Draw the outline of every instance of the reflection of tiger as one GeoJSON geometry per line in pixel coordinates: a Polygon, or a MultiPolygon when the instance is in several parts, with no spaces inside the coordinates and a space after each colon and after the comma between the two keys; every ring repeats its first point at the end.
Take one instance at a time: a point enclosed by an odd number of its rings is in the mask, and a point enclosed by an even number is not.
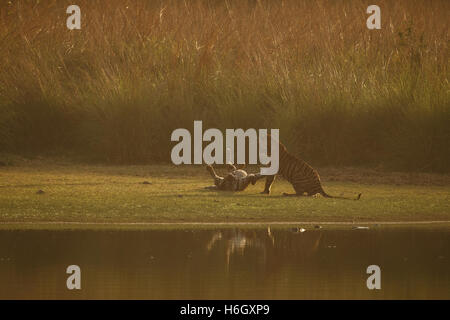
{"type": "Polygon", "coordinates": [[[225,177],[218,176],[211,165],[207,165],[207,170],[213,178],[215,186],[212,187],[212,188],[224,191],[241,191],[245,190],[250,183],[255,184],[257,180],[263,177],[259,174],[247,174],[247,172],[241,169],[237,169],[234,165],[230,164],[226,164],[229,171],[225,177]]]}
{"type": "MultiPolygon", "coordinates": [[[[292,194],[282,193],[286,196],[302,196],[306,193],[307,196],[313,196],[320,193],[323,197],[332,198],[351,199],[349,198],[329,195],[323,190],[318,172],[303,160],[289,153],[286,148],[282,143],[279,143],[279,169],[278,173],[292,184],[296,193],[292,194]]],[[[264,191],[261,193],[270,194],[271,185],[275,179],[275,175],[267,176],[264,191]]],[[[359,200],[362,194],[359,194],[354,200],[359,200]]]]}

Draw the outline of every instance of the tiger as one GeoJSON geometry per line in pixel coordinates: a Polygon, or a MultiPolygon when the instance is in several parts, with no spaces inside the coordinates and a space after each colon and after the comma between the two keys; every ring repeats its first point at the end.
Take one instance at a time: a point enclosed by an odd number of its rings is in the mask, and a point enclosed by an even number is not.
{"type": "MultiPolygon", "coordinates": [[[[323,188],[321,182],[318,172],[305,161],[288,152],[285,146],[279,141],[279,169],[278,174],[285,178],[285,179],[291,183],[295,191],[294,194],[283,193],[284,196],[304,196],[305,194],[308,196],[314,196],[319,194],[327,198],[333,198],[355,200],[359,200],[362,194],[360,192],[355,199],[338,196],[333,196],[326,193],[323,188]]],[[[270,194],[272,185],[275,179],[276,175],[267,176],[264,190],[261,194],[270,194]]],[[[268,133],[268,141],[272,141],[268,133]]]]}
{"type": "Polygon", "coordinates": [[[237,169],[233,164],[226,164],[229,171],[227,175],[223,177],[217,175],[214,169],[211,165],[207,165],[206,168],[209,173],[213,177],[215,186],[207,187],[207,189],[215,189],[223,191],[242,191],[246,189],[249,184],[255,185],[256,181],[262,178],[263,176],[259,174],[247,174],[247,172],[242,169],[237,169]]]}

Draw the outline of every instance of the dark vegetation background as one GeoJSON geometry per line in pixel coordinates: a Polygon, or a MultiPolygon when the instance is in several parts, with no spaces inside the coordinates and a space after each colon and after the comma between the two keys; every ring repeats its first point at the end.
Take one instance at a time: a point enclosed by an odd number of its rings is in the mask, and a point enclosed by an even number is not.
{"type": "Polygon", "coordinates": [[[172,1],[76,0],[82,11],[82,29],[71,31],[66,28],[66,9],[73,1],[38,1],[13,0],[0,2],[0,152],[29,156],[62,155],[83,160],[120,163],[170,162],[170,133],[180,127],[192,129],[194,120],[203,120],[203,128],[280,128],[281,138],[290,150],[315,165],[382,167],[410,171],[448,172],[450,160],[450,124],[448,28],[449,1],[376,1],[381,8],[382,30],[367,30],[366,25],[368,1],[172,1]]]}

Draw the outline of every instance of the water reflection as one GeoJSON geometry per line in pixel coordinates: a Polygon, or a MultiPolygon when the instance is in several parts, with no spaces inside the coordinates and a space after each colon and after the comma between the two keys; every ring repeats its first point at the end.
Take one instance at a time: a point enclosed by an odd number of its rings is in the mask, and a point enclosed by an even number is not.
{"type": "MultiPolygon", "coordinates": [[[[217,250],[225,252],[227,271],[229,271],[230,263],[230,258],[234,255],[244,256],[247,248],[247,255],[253,254],[250,251],[255,251],[255,262],[261,265],[269,266],[276,261],[274,253],[278,251],[278,246],[282,246],[286,241],[285,235],[290,236],[286,229],[280,231],[273,231],[269,226],[266,233],[259,230],[253,230],[231,229],[220,231],[216,231],[212,236],[206,247],[208,251],[217,250]],[[276,244],[276,239],[274,234],[277,234],[277,245],[276,244]],[[281,240],[282,243],[278,244],[281,240]]],[[[296,252],[300,252],[302,256],[306,257],[317,251],[322,236],[322,232],[306,233],[301,240],[296,242],[296,252]]],[[[288,229],[293,233],[299,232],[297,228],[288,229]]]]}
{"type": "Polygon", "coordinates": [[[389,299],[426,298],[450,298],[449,256],[450,248],[450,230],[446,228],[431,229],[407,228],[360,230],[342,229],[309,229],[303,232],[295,228],[260,228],[254,229],[225,228],[219,229],[136,230],[120,231],[0,231],[0,299],[33,298],[44,299],[48,298],[157,299],[296,299],[385,298],[389,299]],[[82,272],[82,291],[70,291],[66,289],[66,267],[72,264],[80,265],[82,272]],[[372,264],[380,265],[382,273],[382,290],[371,291],[366,288],[366,267],[372,264]]]}

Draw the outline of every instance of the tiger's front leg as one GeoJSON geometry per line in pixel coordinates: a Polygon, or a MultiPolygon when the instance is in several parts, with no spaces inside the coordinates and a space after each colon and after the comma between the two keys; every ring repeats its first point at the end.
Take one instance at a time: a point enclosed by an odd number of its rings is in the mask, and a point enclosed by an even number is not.
{"type": "Polygon", "coordinates": [[[275,179],[275,175],[270,175],[272,176],[267,176],[266,179],[265,188],[263,192],[260,193],[264,194],[270,194],[271,190],[271,187],[275,179]]]}

